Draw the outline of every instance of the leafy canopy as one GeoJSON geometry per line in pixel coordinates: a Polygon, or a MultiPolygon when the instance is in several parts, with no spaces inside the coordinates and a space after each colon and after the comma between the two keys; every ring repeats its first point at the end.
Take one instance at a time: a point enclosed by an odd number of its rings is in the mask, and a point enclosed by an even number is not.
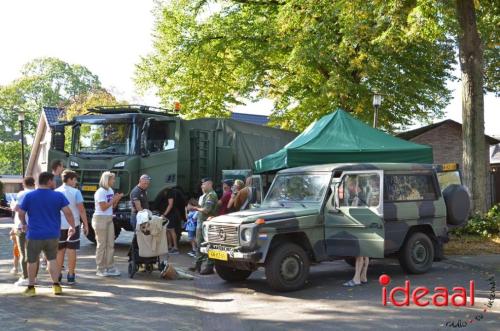
{"type": "Polygon", "coordinates": [[[442,25],[429,26],[429,20],[444,21],[429,1],[418,1],[417,10],[414,1],[389,1],[274,0],[222,1],[174,0],[157,6],[155,13],[154,52],[143,58],[137,66],[136,84],[144,90],[155,86],[164,106],[178,99],[183,105],[182,111],[187,117],[226,116],[232,108],[246,98],[253,100],[265,97],[274,101],[273,122],[289,129],[301,130],[313,120],[340,107],[352,112],[359,118],[371,123],[373,112],[371,103],[373,91],[378,90],[384,95],[379,120],[382,126],[390,130],[396,126],[410,124],[413,119],[428,120],[440,115],[451,97],[445,82],[450,79],[454,57],[453,40],[442,25]]]}

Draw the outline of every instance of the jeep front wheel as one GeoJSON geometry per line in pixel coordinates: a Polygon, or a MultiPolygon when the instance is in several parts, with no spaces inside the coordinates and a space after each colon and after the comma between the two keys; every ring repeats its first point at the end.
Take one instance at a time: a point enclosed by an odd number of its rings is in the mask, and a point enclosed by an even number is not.
{"type": "Polygon", "coordinates": [[[399,254],[399,261],[401,266],[406,272],[414,274],[421,274],[427,272],[432,266],[434,258],[434,246],[430,238],[425,233],[417,232],[411,235],[406,241],[399,254]]]}
{"type": "Polygon", "coordinates": [[[216,271],[219,276],[219,277],[228,282],[236,282],[245,280],[251,275],[252,271],[248,270],[244,270],[233,268],[232,267],[220,264],[216,264],[215,267],[216,271]]]}
{"type": "Polygon", "coordinates": [[[267,281],[271,288],[278,291],[291,291],[303,288],[308,277],[310,262],[308,257],[303,248],[298,245],[291,243],[284,243],[276,247],[275,247],[271,254],[266,261],[265,270],[267,281]]]}

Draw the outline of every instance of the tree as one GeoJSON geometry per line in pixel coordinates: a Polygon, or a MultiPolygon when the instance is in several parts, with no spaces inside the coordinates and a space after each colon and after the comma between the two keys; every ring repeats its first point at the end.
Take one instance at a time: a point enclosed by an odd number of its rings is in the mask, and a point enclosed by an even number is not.
{"type": "Polygon", "coordinates": [[[192,0],[175,0],[156,8],[155,51],[142,59],[137,68],[137,84],[144,89],[155,87],[164,105],[171,104],[174,99],[183,103],[183,114],[189,117],[212,116],[226,116],[232,107],[242,102],[243,98],[256,99],[266,97],[274,101],[273,123],[289,129],[302,130],[313,120],[340,107],[367,121],[371,121],[372,115],[371,99],[374,89],[382,92],[385,99],[380,112],[380,124],[391,131],[395,126],[410,124],[414,119],[427,120],[440,115],[449,98],[449,92],[446,87],[454,60],[452,39],[448,35],[436,33],[434,41],[411,32],[418,22],[408,20],[413,10],[411,3],[376,1],[285,0],[213,1],[220,5],[220,10],[210,13],[206,11],[208,1],[192,0]]]}
{"type": "Polygon", "coordinates": [[[486,213],[488,201],[486,192],[489,163],[485,156],[489,153],[485,148],[484,125],[484,115],[483,74],[484,64],[483,59],[484,49],[478,29],[477,24],[476,11],[473,0],[456,0],[456,13],[459,26],[458,40],[459,58],[461,73],[462,87],[463,153],[464,181],[471,193],[472,199],[472,207],[475,212],[486,213]]]}
{"type": "MultiPolygon", "coordinates": [[[[0,158],[0,172],[5,173],[20,173],[21,161],[19,157],[20,153],[18,111],[22,110],[26,113],[25,128],[26,137],[34,135],[42,107],[47,106],[65,107],[79,96],[101,88],[101,84],[97,76],[81,65],[73,65],[56,58],[39,58],[28,63],[22,68],[20,78],[5,86],[0,86],[0,147],[4,152],[0,158]]],[[[28,144],[25,155],[29,156],[30,148],[28,144]]]]}
{"type": "Polygon", "coordinates": [[[90,91],[84,94],[76,96],[71,103],[65,109],[64,115],[64,119],[69,120],[73,119],[75,116],[82,115],[88,112],[89,109],[99,106],[111,106],[115,105],[126,104],[125,102],[121,101],[119,102],[111,93],[101,87],[100,89],[96,90],[90,91]]]}

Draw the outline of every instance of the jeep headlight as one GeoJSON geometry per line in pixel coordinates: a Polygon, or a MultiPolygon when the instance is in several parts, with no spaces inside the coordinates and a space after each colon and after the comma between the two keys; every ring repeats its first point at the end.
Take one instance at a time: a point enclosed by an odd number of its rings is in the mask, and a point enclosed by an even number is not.
{"type": "Polygon", "coordinates": [[[208,226],[210,225],[206,224],[203,224],[202,231],[203,241],[206,242],[208,241],[208,226]]]}
{"type": "Polygon", "coordinates": [[[252,239],[253,233],[253,229],[251,228],[243,228],[241,232],[241,240],[244,242],[249,243],[252,239]]]}

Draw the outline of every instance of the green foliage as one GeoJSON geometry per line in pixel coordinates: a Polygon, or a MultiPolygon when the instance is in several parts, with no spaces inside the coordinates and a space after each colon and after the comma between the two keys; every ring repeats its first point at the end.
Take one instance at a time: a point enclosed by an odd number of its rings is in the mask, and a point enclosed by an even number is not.
{"type": "MultiPolygon", "coordinates": [[[[0,173],[5,173],[19,174],[21,169],[20,148],[20,141],[18,115],[19,111],[25,111],[25,120],[24,125],[26,138],[34,136],[42,107],[49,106],[66,107],[76,100],[80,95],[84,95],[92,91],[101,89],[101,84],[97,76],[81,65],[73,65],[56,58],[39,58],[28,63],[22,68],[20,77],[9,84],[4,86],[0,86],[0,173]]],[[[26,146],[25,156],[29,156],[29,146],[26,146]]]]}
{"type": "MultiPolygon", "coordinates": [[[[143,89],[156,88],[164,106],[171,105],[175,99],[183,104],[182,112],[186,117],[227,116],[232,108],[246,98],[253,100],[265,97],[274,101],[273,122],[285,128],[301,130],[313,120],[340,107],[371,123],[373,111],[371,103],[373,91],[377,90],[384,94],[379,121],[388,131],[415,120],[428,121],[441,115],[450,98],[445,82],[452,78],[451,70],[455,60],[457,27],[454,8],[450,3],[427,0],[405,1],[258,0],[220,1],[192,0],[175,0],[159,3],[155,11],[154,52],[143,58],[137,67],[136,83],[143,89]]],[[[498,62],[498,21],[498,14],[489,10],[491,6],[498,7],[498,2],[480,1],[487,51],[492,51],[491,59],[498,62]]],[[[498,67],[487,61],[492,76],[498,75],[498,67]]]]}
{"type": "Polygon", "coordinates": [[[495,236],[500,234],[500,204],[497,204],[490,209],[484,216],[478,214],[472,217],[468,222],[466,226],[459,228],[454,229],[452,232],[457,235],[477,235],[485,237],[490,237],[495,236]]]}

